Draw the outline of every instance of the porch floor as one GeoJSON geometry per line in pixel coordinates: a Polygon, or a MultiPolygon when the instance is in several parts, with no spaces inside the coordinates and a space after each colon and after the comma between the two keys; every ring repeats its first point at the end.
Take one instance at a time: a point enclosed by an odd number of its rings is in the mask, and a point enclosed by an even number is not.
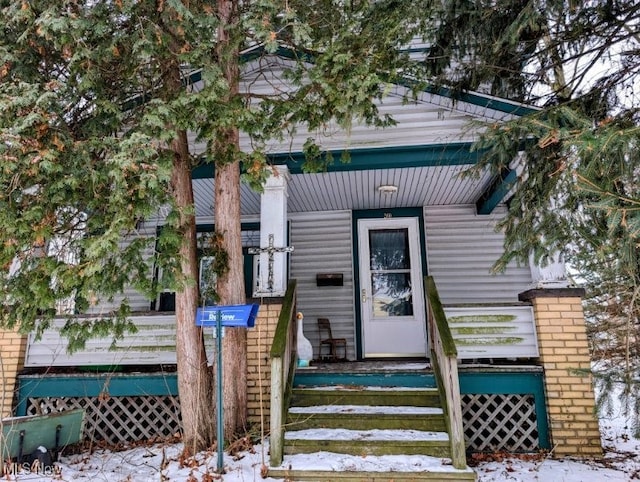
{"type": "MultiPolygon", "coordinates": [[[[297,373],[311,373],[315,372],[328,373],[375,373],[399,371],[412,373],[432,373],[432,368],[427,358],[421,360],[417,359],[407,360],[377,360],[355,361],[326,362],[322,361],[312,361],[310,367],[296,367],[297,373]]],[[[513,373],[542,373],[542,367],[534,363],[471,363],[463,360],[458,366],[458,371],[466,373],[498,372],[513,373]]]]}
{"type": "Polygon", "coordinates": [[[407,373],[422,373],[431,371],[431,366],[427,359],[422,360],[409,361],[387,360],[361,361],[331,362],[313,361],[309,367],[297,367],[298,373],[312,372],[329,373],[375,373],[401,371],[407,373]]]}

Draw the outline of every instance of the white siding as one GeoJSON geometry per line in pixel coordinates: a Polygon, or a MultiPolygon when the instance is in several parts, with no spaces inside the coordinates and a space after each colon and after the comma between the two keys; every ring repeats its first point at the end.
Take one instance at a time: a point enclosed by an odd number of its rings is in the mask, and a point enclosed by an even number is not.
{"type": "Polygon", "coordinates": [[[350,211],[331,211],[326,212],[302,213],[291,215],[291,244],[295,249],[291,257],[291,277],[297,279],[298,284],[297,309],[304,314],[304,333],[313,345],[314,357],[318,356],[319,335],[317,325],[317,317],[325,317],[330,319],[333,337],[347,339],[348,359],[355,359],[355,317],[353,301],[352,223],[350,211]],[[317,273],[343,273],[344,285],[340,287],[331,286],[317,287],[316,282],[317,273]]]}
{"type": "MultiPolygon", "coordinates": [[[[127,286],[123,294],[117,296],[111,301],[104,299],[98,299],[92,307],[88,310],[87,314],[98,315],[112,311],[116,307],[118,307],[123,299],[127,298],[133,312],[146,312],[150,310],[150,305],[151,301],[131,286],[127,286]]],[[[133,239],[137,239],[145,237],[149,238],[149,242],[144,255],[149,261],[149,277],[153,277],[153,267],[154,241],[156,234],[156,225],[143,225],[134,233],[121,239],[120,248],[122,249],[132,242],[133,239]]]]}
{"type": "Polygon", "coordinates": [[[444,304],[475,303],[517,302],[519,293],[524,291],[531,286],[532,281],[529,267],[510,264],[504,273],[491,274],[491,268],[503,251],[504,235],[495,231],[496,222],[506,213],[504,207],[499,207],[490,215],[476,215],[474,205],[459,205],[455,206],[429,206],[424,208],[428,271],[434,278],[441,299],[444,304]]]}
{"type": "Polygon", "coordinates": [[[444,309],[457,349],[459,359],[512,358],[527,358],[539,356],[533,310],[531,306],[505,306],[503,307],[449,307],[444,309]]]}
{"type": "MultiPolygon", "coordinates": [[[[411,100],[412,95],[406,86],[393,85],[383,99],[376,102],[380,116],[389,115],[396,121],[396,125],[383,129],[369,126],[355,119],[348,133],[332,122],[323,124],[321,128],[309,131],[304,124],[297,125],[295,136],[284,134],[283,140],[273,139],[266,144],[267,152],[301,152],[307,138],[312,138],[325,149],[337,149],[365,147],[377,147],[441,143],[475,139],[478,128],[470,128],[470,120],[505,121],[515,117],[495,109],[470,103],[464,100],[453,101],[450,97],[424,92],[420,93],[415,101],[411,100]]],[[[285,71],[293,68],[294,62],[274,55],[270,55],[245,64],[242,75],[240,89],[256,96],[288,95],[294,89],[285,77],[285,71]]],[[[205,144],[197,139],[194,132],[190,132],[188,137],[192,154],[203,153],[205,144]]],[[[245,133],[240,132],[240,148],[248,153],[254,148],[251,138],[245,133]]],[[[520,104],[479,94],[489,104],[493,101],[507,103],[513,107],[520,104]]],[[[193,85],[196,90],[204,85],[200,82],[193,85]]],[[[260,100],[254,97],[251,101],[256,105],[260,100]]]]}
{"type": "MultiPolygon", "coordinates": [[[[176,364],[175,323],[175,314],[158,314],[156,315],[134,316],[132,320],[138,328],[138,333],[125,336],[123,340],[118,341],[114,350],[109,349],[113,340],[109,337],[89,340],[86,344],[85,349],[78,351],[71,355],[67,353],[68,342],[65,338],[61,337],[59,331],[66,321],[59,319],[55,320],[51,328],[44,332],[41,340],[36,341],[33,335],[29,336],[25,361],[25,367],[71,366],[71,367],[105,365],[143,365],[176,364]]],[[[212,347],[212,330],[206,330],[205,334],[208,340],[207,346],[212,347]]]]}

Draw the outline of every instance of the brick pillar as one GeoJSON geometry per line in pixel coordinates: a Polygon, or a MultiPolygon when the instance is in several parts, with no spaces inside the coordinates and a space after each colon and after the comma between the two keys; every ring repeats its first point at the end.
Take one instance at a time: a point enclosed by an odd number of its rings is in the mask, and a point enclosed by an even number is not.
{"type": "Polygon", "coordinates": [[[539,359],[544,369],[545,394],[550,428],[551,443],[555,455],[589,456],[602,455],[602,450],[598,420],[595,411],[595,399],[591,375],[576,375],[575,370],[590,370],[591,366],[584,316],[582,305],[583,289],[561,288],[559,289],[533,289],[520,294],[520,300],[532,302],[534,310],[540,355],[539,359]]]}
{"type": "Polygon", "coordinates": [[[14,330],[0,330],[0,418],[13,416],[14,393],[16,386],[18,373],[24,368],[24,362],[27,344],[27,336],[20,334],[14,330]]]}
{"type": "Polygon", "coordinates": [[[271,369],[270,352],[278,320],[282,307],[282,298],[264,298],[261,303],[256,321],[255,327],[248,330],[247,341],[248,370],[247,379],[247,392],[248,420],[250,424],[260,425],[261,419],[261,408],[265,432],[268,433],[270,416],[270,407],[271,369]]]}

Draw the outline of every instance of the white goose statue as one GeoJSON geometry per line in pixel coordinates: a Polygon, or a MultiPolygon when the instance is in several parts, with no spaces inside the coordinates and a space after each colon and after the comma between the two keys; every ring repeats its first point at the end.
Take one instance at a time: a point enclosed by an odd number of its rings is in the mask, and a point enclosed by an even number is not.
{"type": "Polygon", "coordinates": [[[310,363],[313,358],[313,349],[311,344],[309,340],[304,336],[303,327],[303,321],[304,315],[300,312],[298,312],[296,317],[298,322],[297,329],[297,347],[298,363],[298,367],[308,367],[310,363]]]}

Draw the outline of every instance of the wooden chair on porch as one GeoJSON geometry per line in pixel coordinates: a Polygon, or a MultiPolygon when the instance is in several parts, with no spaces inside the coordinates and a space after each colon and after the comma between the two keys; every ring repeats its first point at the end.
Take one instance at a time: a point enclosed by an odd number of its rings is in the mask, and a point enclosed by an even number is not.
{"type": "Polygon", "coordinates": [[[331,325],[328,318],[318,318],[318,327],[320,336],[319,349],[319,359],[325,361],[332,361],[347,360],[346,338],[334,338],[332,334],[331,325]],[[341,351],[342,357],[337,356],[339,348],[341,351]],[[325,349],[328,348],[329,353],[322,353],[327,350],[325,349]]]}

